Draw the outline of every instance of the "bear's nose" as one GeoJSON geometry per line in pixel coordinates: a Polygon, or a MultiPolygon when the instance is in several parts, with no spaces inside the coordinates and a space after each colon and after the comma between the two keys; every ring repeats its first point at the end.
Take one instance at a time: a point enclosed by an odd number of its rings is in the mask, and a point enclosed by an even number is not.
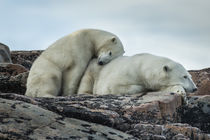
{"type": "Polygon", "coordinates": [[[101,61],[98,62],[99,65],[103,65],[103,62],[101,61]]]}
{"type": "Polygon", "coordinates": [[[193,92],[197,91],[197,88],[195,88],[194,87],[193,92]]]}

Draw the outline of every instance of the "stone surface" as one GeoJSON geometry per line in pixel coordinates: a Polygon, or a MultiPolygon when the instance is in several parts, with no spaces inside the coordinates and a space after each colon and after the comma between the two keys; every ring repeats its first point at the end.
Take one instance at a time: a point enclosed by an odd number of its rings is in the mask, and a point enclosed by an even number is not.
{"type": "Polygon", "coordinates": [[[181,122],[183,123],[187,123],[195,127],[197,127],[204,131],[204,132],[209,133],[210,133],[210,95],[207,95],[203,96],[194,96],[188,97],[189,101],[189,104],[187,105],[183,105],[180,109],[181,122]]]}
{"type": "MultiPolygon", "coordinates": [[[[146,97],[139,97],[139,95],[127,96],[105,95],[106,96],[87,95],[83,95],[64,97],[58,97],[54,99],[46,98],[36,98],[33,100],[28,100],[28,103],[33,103],[37,102],[36,104],[44,107],[49,110],[68,117],[72,117],[101,124],[105,123],[109,126],[115,127],[118,129],[123,129],[131,124],[135,124],[143,121],[145,122],[162,124],[166,122],[175,122],[179,119],[175,110],[181,106],[181,97],[177,95],[168,95],[161,93],[158,95],[153,95],[158,98],[148,98],[152,96],[152,94],[144,96],[146,97]],[[174,101],[177,103],[170,104],[174,101]],[[166,107],[169,106],[169,108],[166,107]]],[[[34,99],[29,97],[14,95],[16,94],[10,94],[2,93],[0,96],[2,98],[19,100],[34,99]]]]}
{"type": "Polygon", "coordinates": [[[12,62],[15,64],[19,64],[23,66],[27,69],[29,70],[31,68],[32,64],[37,57],[44,51],[41,50],[35,50],[31,51],[12,51],[11,54],[12,62]]]}
{"type": "Polygon", "coordinates": [[[154,139],[167,140],[165,139],[175,140],[179,139],[194,140],[192,139],[201,140],[206,139],[206,140],[210,139],[210,135],[203,133],[199,129],[195,127],[191,127],[191,126],[187,124],[176,123],[172,123],[170,124],[163,125],[149,124],[137,124],[135,125],[133,131],[132,129],[130,133],[135,136],[136,136],[139,134],[141,134],[141,138],[142,137],[146,139],[154,139]]]}
{"type": "Polygon", "coordinates": [[[4,99],[0,99],[0,139],[14,139],[19,140],[24,139],[22,140],[39,139],[80,139],[85,138],[98,140],[99,139],[131,139],[137,139],[132,136],[111,128],[104,126],[75,119],[71,118],[66,118],[57,114],[41,108],[37,106],[20,101],[13,101],[4,99]]]}
{"type": "Polygon", "coordinates": [[[24,67],[18,64],[0,64],[0,92],[14,92],[20,94],[24,94],[26,89],[26,80],[28,76],[28,70],[24,67]]]}
{"type": "MultiPolygon", "coordinates": [[[[182,105],[182,97],[179,95],[171,93],[154,92],[150,92],[143,96],[138,97],[140,96],[139,95],[133,96],[130,100],[126,99],[126,102],[127,100],[129,104],[122,105],[125,112],[125,114],[124,116],[132,119],[141,118],[140,120],[145,121],[149,121],[149,122],[161,124],[167,122],[175,122],[179,119],[176,113],[176,109],[182,105]]],[[[125,101],[122,102],[125,103],[125,101]]]]}
{"type": "Polygon", "coordinates": [[[181,136],[181,138],[190,139],[202,140],[205,139],[210,139],[210,135],[205,134],[200,131],[202,130],[199,130],[199,129],[195,127],[191,127],[191,126],[187,124],[183,124],[177,123],[175,124],[166,124],[163,129],[164,129],[164,132],[167,137],[170,137],[172,135],[173,137],[171,138],[173,139],[177,138],[181,136]],[[175,135],[174,137],[173,135],[175,135]]]}
{"type": "Polygon", "coordinates": [[[198,89],[193,95],[192,93],[193,97],[195,95],[210,95],[210,68],[205,68],[207,69],[197,70],[193,70],[189,71],[192,76],[193,81],[195,82],[198,88],[198,89]]]}
{"type": "MultiPolygon", "coordinates": [[[[176,119],[164,120],[166,118],[163,117],[165,114],[161,110],[157,111],[162,117],[154,117],[157,115],[153,108],[159,108],[153,106],[151,110],[147,105],[143,107],[141,106],[145,104],[145,102],[157,104],[155,100],[159,99],[152,99],[146,100],[142,103],[138,103],[145,99],[141,99],[137,96],[125,96],[107,95],[103,96],[85,95],[74,96],[68,97],[46,98],[33,98],[15,94],[9,93],[0,93],[0,99],[4,101],[1,102],[0,107],[5,108],[5,110],[1,109],[1,112],[7,112],[1,114],[4,116],[0,118],[8,118],[8,114],[13,114],[6,111],[16,111],[22,115],[22,121],[26,119],[26,121],[30,120],[36,122],[36,127],[45,125],[48,121],[44,121],[40,118],[37,117],[41,115],[40,112],[48,110],[47,112],[52,116],[58,116],[65,126],[68,126],[68,118],[74,118],[88,122],[100,124],[114,128],[124,132],[133,136],[139,139],[158,139],[162,140],[169,139],[191,139],[206,140],[210,139],[210,135],[203,133],[199,128],[193,127],[188,124],[174,123],[174,121],[178,122],[180,121],[176,119]],[[128,107],[131,109],[130,106],[137,107],[138,109],[127,111],[128,107]],[[36,119],[28,119],[27,116],[32,116],[36,119]],[[144,112],[147,117],[142,117],[142,111],[144,112]],[[34,114],[30,115],[31,111],[30,112],[30,108],[34,114]],[[145,110],[150,109],[146,114],[145,110]],[[22,107],[25,108],[21,112],[22,107]],[[4,107],[5,104],[8,107],[4,107]],[[129,113],[134,112],[131,114],[129,113]]],[[[41,127],[44,133],[39,134],[40,137],[45,137],[46,135],[52,138],[58,137],[57,133],[62,134],[66,137],[72,136],[72,133],[67,133],[70,135],[65,135],[58,130],[64,130],[55,121],[53,124],[55,130],[51,131],[51,129],[47,127],[41,127]],[[54,132],[52,134],[48,132],[47,131],[54,132]]],[[[22,123],[25,129],[23,130],[24,134],[31,130],[31,123],[27,122],[22,123]]],[[[12,116],[9,122],[11,122],[11,126],[6,125],[4,126],[12,127],[18,125],[13,123],[17,122],[15,116],[19,116],[17,115],[12,116]]],[[[94,131],[98,130],[100,135],[102,131],[106,131],[100,127],[96,127],[94,131]]],[[[80,124],[79,126],[74,126],[74,129],[84,130],[79,128],[80,124]]],[[[116,132],[108,128],[112,134],[116,132]]],[[[38,137],[33,131],[34,137],[32,138],[38,137]]],[[[45,115],[40,116],[47,119],[45,115]]],[[[6,129],[4,133],[8,131],[11,129],[6,129]]],[[[1,121],[2,125],[4,125],[4,121],[1,121]]],[[[75,132],[72,130],[74,133],[81,133],[79,132],[75,132]]],[[[51,121],[50,117],[48,120],[51,121]]],[[[73,125],[78,125],[77,123],[73,125]]],[[[167,102],[170,103],[170,100],[167,102]]],[[[65,130],[65,132],[69,130],[65,130]]],[[[85,137],[90,135],[86,135],[85,137]]]]}
{"type": "Polygon", "coordinates": [[[136,139],[175,140],[210,140],[210,114],[209,75],[210,69],[190,71],[195,82],[198,87],[198,91],[194,94],[190,94],[187,98],[188,100],[188,104],[184,104],[182,97],[176,94],[168,93],[153,92],[145,94],[139,94],[130,96],[108,95],[101,96],[89,95],[76,95],[67,97],[45,98],[34,98],[23,96],[25,92],[25,85],[29,70],[34,60],[40,55],[42,51],[13,51],[11,54],[14,65],[2,64],[0,66],[0,139],[80,139],[81,136],[84,139],[124,139],[129,136],[129,139],[136,139]]]}

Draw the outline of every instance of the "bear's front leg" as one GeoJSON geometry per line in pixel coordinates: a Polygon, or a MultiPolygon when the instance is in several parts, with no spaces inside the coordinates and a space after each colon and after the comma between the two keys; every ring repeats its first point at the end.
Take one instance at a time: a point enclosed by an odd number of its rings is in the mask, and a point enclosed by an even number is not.
{"type": "Polygon", "coordinates": [[[186,92],[184,88],[181,86],[177,86],[179,85],[175,86],[169,87],[166,89],[166,91],[176,93],[181,95],[185,97],[186,96],[186,92]]]}
{"type": "Polygon", "coordinates": [[[113,91],[110,92],[113,94],[135,94],[140,93],[144,91],[144,87],[140,85],[116,85],[118,86],[114,87],[113,91]]]}
{"type": "Polygon", "coordinates": [[[187,105],[188,103],[187,94],[185,90],[182,86],[180,86],[176,85],[178,86],[173,86],[169,87],[164,90],[161,91],[171,92],[179,94],[184,98],[184,101],[187,105]]]}
{"type": "Polygon", "coordinates": [[[182,86],[177,86],[179,85],[175,86],[172,86],[160,91],[171,92],[176,93],[181,95],[183,97],[184,101],[184,103],[188,104],[187,94],[185,90],[182,86]]]}
{"type": "Polygon", "coordinates": [[[63,85],[62,84],[63,91],[62,96],[67,96],[72,95],[77,93],[77,91],[79,84],[80,81],[83,73],[85,70],[85,68],[81,67],[77,67],[75,66],[71,68],[70,69],[65,71],[63,74],[63,83],[62,81],[63,85]]]}
{"type": "Polygon", "coordinates": [[[83,76],[79,85],[79,87],[77,93],[78,94],[93,94],[94,79],[92,75],[91,76],[91,72],[87,70],[83,76]]]}

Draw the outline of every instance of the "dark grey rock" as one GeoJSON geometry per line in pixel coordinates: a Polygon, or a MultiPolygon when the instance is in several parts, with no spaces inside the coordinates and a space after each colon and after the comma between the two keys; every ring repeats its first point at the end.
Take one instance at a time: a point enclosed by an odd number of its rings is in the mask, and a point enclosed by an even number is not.
{"type": "Polygon", "coordinates": [[[111,128],[109,127],[83,121],[72,118],[66,118],[57,114],[39,107],[35,105],[30,104],[20,101],[14,101],[0,98],[0,112],[1,110],[0,119],[0,139],[15,139],[19,140],[22,139],[26,140],[35,139],[79,139],[86,138],[95,140],[102,139],[125,139],[129,140],[133,139],[137,139],[132,136],[111,128]]]}

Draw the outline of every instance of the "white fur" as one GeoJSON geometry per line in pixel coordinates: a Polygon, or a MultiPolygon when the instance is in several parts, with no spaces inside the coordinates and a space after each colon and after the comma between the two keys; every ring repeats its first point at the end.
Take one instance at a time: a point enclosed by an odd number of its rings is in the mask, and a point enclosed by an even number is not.
{"type": "Polygon", "coordinates": [[[118,37],[111,33],[104,31],[100,30],[88,29],[80,30],[64,37],[60,39],[53,44],[42,53],[36,60],[33,64],[31,69],[29,75],[27,82],[27,88],[26,95],[34,97],[51,97],[58,96],[60,91],[61,96],[67,96],[73,94],[77,92],[78,85],[82,75],[84,72],[90,60],[94,57],[98,58],[97,62],[103,65],[107,63],[116,57],[122,55],[124,52],[123,46],[121,42],[118,37]]]}
{"type": "Polygon", "coordinates": [[[97,64],[97,59],[93,59],[88,65],[88,66],[80,82],[78,90],[78,92],[76,93],[81,94],[92,94],[93,92],[93,87],[95,83],[95,80],[96,82],[99,74],[99,73],[103,67],[103,66],[97,64]]]}
{"type": "Polygon", "coordinates": [[[175,62],[167,58],[157,56],[149,54],[138,54],[133,56],[128,57],[124,56],[116,58],[108,64],[100,68],[93,62],[89,65],[82,79],[78,93],[89,93],[93,92],[93,94],[103,95],[108,94],[133,94],[142,92],[153,91],[164,91],[173,92],[184,95],[188,92],[193,92],[196,87],[192,80],[190,75],[181,64],[175,62]],[[88,80],[95,84],[87,84],[88,80]],[[95,75],[94,75],[89,71],[94,71],[95,75]]]}

